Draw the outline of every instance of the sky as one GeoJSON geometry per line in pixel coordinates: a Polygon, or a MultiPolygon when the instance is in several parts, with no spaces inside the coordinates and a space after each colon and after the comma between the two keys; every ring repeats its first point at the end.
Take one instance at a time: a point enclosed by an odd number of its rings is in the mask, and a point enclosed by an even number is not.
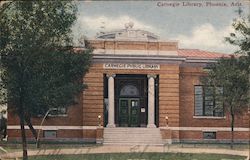
{"type": "Polygon", "coordinates": [[[225,53],[232,53],[238,48],[225,42],[224,37],[228,37],[230,33],[234,31],[232,27],[232,23],[234,19],[239,17],[237,10],[241,9],[243,11],[242,16],[249,14],[249,0],[195,0],[189,1],[181,0],[169,1],[171,0],[159,1],[156,0],[152,1],[82,1],[78,2],[78,18],[73,28],[73,32],[77,40],[80,36],[85,36],[92,39],[99,31],[110,31],[118,29],[125,29],[124,24],[130,22],[134,23],[134,29],[142,29],[153,33],[159,36],[163,40],[177,40],[179,43],[179,48],[196,49],[225,53]]]}

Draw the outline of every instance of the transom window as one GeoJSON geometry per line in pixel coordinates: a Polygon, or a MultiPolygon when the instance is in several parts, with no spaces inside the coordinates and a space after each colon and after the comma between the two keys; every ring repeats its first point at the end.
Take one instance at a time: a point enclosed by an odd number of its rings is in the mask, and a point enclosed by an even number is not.
{"type": "Polygon", "coordinates": [[[223,97],[223,88],[221,87],[216,87],[206,86],[198,85],[200,86],[195,86],[195,116],[207,116],[222,117],[224,116],[223,97]]]}
{"type": "Polygon", "coordinates": [[[127,85],[126,85],[123,87],[122,88],[120,92],[120,96],[139,96],[139,91],[137,87],[133,85],[129,84],[127,85]]]}

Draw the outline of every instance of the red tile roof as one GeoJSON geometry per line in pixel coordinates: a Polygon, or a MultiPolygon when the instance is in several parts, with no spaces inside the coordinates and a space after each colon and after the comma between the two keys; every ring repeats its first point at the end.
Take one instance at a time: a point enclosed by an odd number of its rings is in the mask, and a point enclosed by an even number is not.
{"type": "Polygon", "coordinates": [[[231,54],[227,54],[215,52],[204,51],[197,49],[179,49],[178,52],[178,56],[194,58],[205,58],[214,59],[224,57],[229,57],[230,55],[231,54]]]}

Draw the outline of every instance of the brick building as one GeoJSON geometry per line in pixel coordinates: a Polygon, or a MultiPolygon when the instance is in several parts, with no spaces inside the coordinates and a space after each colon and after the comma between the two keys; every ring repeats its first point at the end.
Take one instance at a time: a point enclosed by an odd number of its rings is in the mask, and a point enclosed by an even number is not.
{"type": "MultiPolygon", "coordinates": [[[[223,92],[223,88],[216,88],[217,95],[212,94],[212,89],[206,86],[202,86],[200,82],[200,77],[205,74],[204,68],[210,63],[215,63],[216,59],[226,55],[218,53],[203,51],[195,49],[178,49],[178,41],[160,40],[158,36],[146,31],[133,29],[131,23],[124,29],[110,32],[100,33],[93,39],[88,41],[94,48],[92,64],[84,79],[88,87],[81,95],[78,104],[61,111],[61,114],[55,115],[50,115],[45,121],[41,128],[42,131],[41,138],[45,140],[68,141],[83,141],[111,143],[116,143],[161,144],[167,141],[176,142],[195,142],[200,141],[226,142],[230,140],[230,121],[229,116],[224,110],[223,102],[214,96],[222,96],[223,92]]],[[[241,115],[237,115],[235,122],[235,140],[241,142],[248,142],[249,136],[249,118],[246,111],[241,115]]],[[[8,120],[8,140],[14,140],[20,139],[19,120],[13,113],[9,113],[8,120]]],[[[35,117],[32,121],[35,128],[40,129],[41,119],[35,117]]],[[[32,138],[31,132],[27,130],[28,137],[32,138]]]]}

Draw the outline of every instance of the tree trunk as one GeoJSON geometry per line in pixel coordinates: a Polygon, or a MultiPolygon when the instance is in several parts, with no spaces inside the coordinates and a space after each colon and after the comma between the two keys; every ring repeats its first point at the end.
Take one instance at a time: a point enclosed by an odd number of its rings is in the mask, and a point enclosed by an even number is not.
{"type": "Polygon", "coordinates": [[[23,160],[28,160],[27,147],[26,134],[25,134],[24,119],[23,109],[24,108],[20,107],[20,111],[19,115],[20,121],[21,130],[22,140],[23,154],[23,160]]]}
{"type": "Polygon", "coordinates": [[[231,113],[231,144],[230,148],[233,149],[234,141],[234,115],[235,114],[231,113]]]}
{"type": "Polygon", "coordinates": [[[25,121],[29,127],[35,139],[36,141],[37,139],[37,133],[33,126],[31,122],[30,116],[29,115],[25,115],[24,119],[25,117],[25,121]]]}

